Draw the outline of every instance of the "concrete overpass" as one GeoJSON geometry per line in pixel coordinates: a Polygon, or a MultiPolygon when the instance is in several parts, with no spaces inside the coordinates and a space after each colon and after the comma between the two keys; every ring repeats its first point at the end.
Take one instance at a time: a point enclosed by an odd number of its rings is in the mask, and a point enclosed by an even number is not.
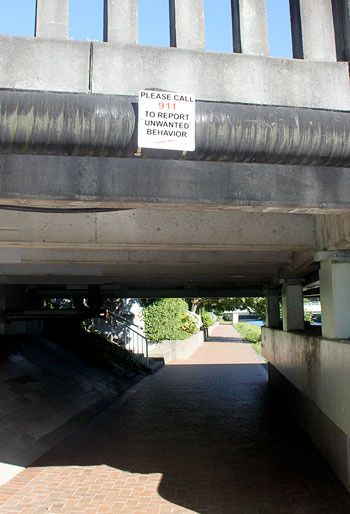
{"type": "MultiPolygon", "coordinates": [[[[203,0],[170,0],[171,49],[137,45],[137,0],[105,1],[105,42],[85,42],[68,40],[68,0],[37,0],[35,38],[0,37],[0,139],[0,272],[2,312],[33,307],[33,296],[46,293],[85,296],[90,285],[98,285],[102,294],[122,296],[268,295],[268,327],[264,331],[264,345],[272,383],[283,389],[301,420],[347,487],[350,483],[349,470],[350,411],[349,407],[350,327],[350,173],[349,14],[349,0],[291,0],[291,13],[294,59],[269,58],[265,0],[232,0],[233,54],[205,51],[203,0]],[[188,92],[196,96],[196,150],[192,152],[144,149],[137,145],[137,93],[142,89],[188,92]],[[303,333],[303,288],[320,288],[323,313],[323,336],[311,338],[303,333]],[[283,298],[283,330],[279,330],[279,298],[283,298]]],[[[3,331],[17,330],[3,322],[3,331]]]]}

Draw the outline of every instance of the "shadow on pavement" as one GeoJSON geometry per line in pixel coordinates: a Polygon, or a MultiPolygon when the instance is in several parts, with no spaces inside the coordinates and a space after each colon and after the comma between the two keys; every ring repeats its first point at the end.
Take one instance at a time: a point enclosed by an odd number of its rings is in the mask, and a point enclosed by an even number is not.
{"type": "MultiPolygon", "coordinates": [[[[340,514],[350,513],[350,497],[308,438],[270,391],[264,366],[259,364],[218,365],[174,365],[166,367],[149,379],[135,392],[127,393],[128,399],[123,405],[109,409],[74,435],[70,436],[34,464],[41,467],[62,466],[93,466],[104,465],[133,474],[163,474],[157,489],[160,496],[171,503],[198,513],[328,513],[340,514]]],[[[89,487],[91,478],[81,475],[81,487],[89,487]]],[[[123,479],[123,487],[128,490],[128,474],[123,479]]]]}

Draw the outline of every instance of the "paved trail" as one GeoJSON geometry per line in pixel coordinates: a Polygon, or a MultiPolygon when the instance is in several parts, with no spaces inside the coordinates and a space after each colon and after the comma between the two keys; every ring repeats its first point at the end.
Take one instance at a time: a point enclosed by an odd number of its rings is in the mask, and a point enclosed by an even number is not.
{"type": "Polygon", "coordinates": [[[241,514],[309,513],[350,514],[350,497],[303,433],[295,424],[269,391],[265,367],[250,345],[243,343],[231,326],[218,327],[210,342],[204,344],[189,360],[173,363],[128,392],[124,398],[53,449],[33,465],[0,489],[0,513],[78,513],[90,514],[105,513],[153,514],[192,512],[214,514],[234,513],[241,514]]]}

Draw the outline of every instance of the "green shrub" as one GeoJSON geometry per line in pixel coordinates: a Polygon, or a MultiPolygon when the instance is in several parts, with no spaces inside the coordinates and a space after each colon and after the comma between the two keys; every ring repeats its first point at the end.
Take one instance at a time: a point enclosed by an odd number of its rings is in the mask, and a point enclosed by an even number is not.
{"type": "Polygon", "coordinates": [[[313,321],[312,314],[311,312],[305,312],[304,315],[304,321],[309,322],[307,323],[311,323],[313,321]]]}
{"type": "Polygon", "coordinates": [[[202,322],[202,326],[205,328],[207,328],[214,324],[215,320],[214,316],[210,313],[203,309],[201,314],[202,322]]]}
{"type": "Polygon", "coordinates": [[[190,316],[188,312],[188,306],[185,300],[177,298],[164,298],[147,305],[143,310],[143,314],[145,325],[145,332],[148,339],[155,342],[159,342],[164,340],[183,339],[183,333],[193,334],[198,330],[194,321],[190,316]]]}
{"type": "Polygon", "coordinates": [[[182,323],[180,329],[181,330],[190,334],[194,334],[197,330],[197,326],[195,321],[193,317],[192,318],[188,311],[187,313],[181,315],[181,319],[182,323]]]}
{"type": "Polygon", "coordinates": [[[253,325],[249,323],[243,322],[233,324],[234,328],[238,331],[243,338],[245,340],[252,343],[257,353],[261,353],[261,327],[253,325]]]}

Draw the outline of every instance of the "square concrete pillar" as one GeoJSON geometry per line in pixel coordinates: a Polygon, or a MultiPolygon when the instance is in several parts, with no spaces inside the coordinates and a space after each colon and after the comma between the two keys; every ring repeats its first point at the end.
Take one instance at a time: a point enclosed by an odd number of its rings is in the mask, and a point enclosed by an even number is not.
{"type": "Polygon", "coordinates": [[[303,57],[304,59],[316,61],[336,61],[336,45],[333,16],[332,0],[291,0],[291,10],[293,41],[293,45],[295,57],[303,57]]]}
{"type": "Polygon", "coordinates": [[[104,0],[104,42],[114,42],[124,44],[137,44],[138,40],[138,0],[104,0]]]}
{"type": "Polygon", "coordinates": [[[279,296],[277,292],[276,294],[268,294],[266,297],[266,318],[265,323],[266,327],[271,328],[279,328],[280,322],[279,296]]]}
{"type": "Polygon", "coordinates": [[[350,262],[343,263],[326,260],[321,262],[320,277],[320,287],[322,318],[322,334],[325,338],[336,339],[341,339],[350,338],[350,262]]]}
{"type": "Polygon", "coordinates": [[[266,0],[231,0],[232,10],[233,35],[234,49],[235,52],[240,52],[244,54],[261,55],[266,56],[269,54],[268,43],[268,30],[267,19],[266,0]]]}
{"type": "Polygon", "coordinates": [[[291,284],[287,283],[283,285],[282,292],[282,301],[283,323],[283,331],[300,330],[304,330],[304,314],[303,295],[302,284],[291,284]]]}
{"type": "Polygon", "coordinates": [[[170,46],[184,49],[203,50],[205,49],[205,30],[204,7],[204,0],[169,0],[170,28],[170,46]]]}
{"type": "Polygon", "coordinates": [[[36,0],[36,10],[35,33],[35,37],[54,39],[67,39],[69,34],[69,0],[36,0]]]}

